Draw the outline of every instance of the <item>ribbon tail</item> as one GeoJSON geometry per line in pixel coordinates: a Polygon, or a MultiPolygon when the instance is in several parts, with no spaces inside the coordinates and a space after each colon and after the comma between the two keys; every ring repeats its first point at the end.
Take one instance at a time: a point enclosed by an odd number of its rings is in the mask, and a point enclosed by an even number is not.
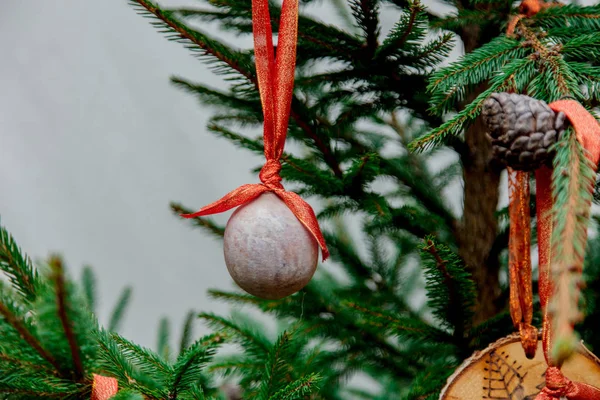
{"type": "Polygon", "coordinates": [[[248,184],[240,187],[229,193],[220,199],[202,208],[197,212],[189,214],[181,214],[182,217],[186,218],[190,218],[220,213],[249,202],[263,193],[270,190],[266,186],[259,184],[248,184]]]}
{"type": "Polygon", "coordinates": [[[92,387],[91,400],[108,400],[112,397],[117,394],[118,390],[118,383],[117,379],[108,377],[100,376],[102,375],[93,374],[93,380],[92,387]]]}
{"type": "Polygon", "coordinates": [[[531,241],[531,226],[529,204],[530,193],[529,184],[529,173],[521,171],[516,171],[509,168],[509,207],[510,223],[509,246],[510,311],[514,326],[519,330],[522,346],[528,358],[534,358],[537,347],[538,336],[536,328],[532,326],[533,308],[532,272],[530,255],[531,241]]]}
{"type": "Polygon", "coordinates": [[[581,400],[600,399],[600,389],[587,384],[577,382],[573,382],[571,392],[567,393],[566,398],[570,400],[581,400]]]}
{"type": "Polygon", "coordinates": [[[588,159],[592,162],[595,170],[600,159],[600,126],[598,122],[579,102],[572,100],[560,100],[548,105],[554,112],[563,112],[569,120],[575,130],[576,136],[578,140],[586,150],[588,159]]]}
{"type": "Polygon", "coordinates": [[[551,211],[553,206],[552,187],[552,170],[545,166],[536,170],[536,206],[537,228],[538,232],[539,274],[538,282],[540,302],[542,307],[543,317],[543,348],[546,361],[550,362],[549,355],[550,344],[549,342],[551,326],[548,315],[547,310],[548,301],[552,294],[553,290],[551,278],[550,264],[551,256],[551,241],[553,224],[551,211]]]}
{"type": "Polygon", "coordinates": [[[274,144],[278,157],[282,154],[288,126],[294,83],[296,57],[298,22],[298,0],[284,0],[282,4],[277,50],[275,65],[276,70],[275,75],[275,115],[274,138],[274,144]]]}
{"type": "Polygon", "coordinates": [[[313,236],[321,249],[322,255],[322,260],[325,261],[329,256],[329,252],[326,245],[325,240],[321,231],[315,214],[311,206],[295,193],[281,190],[273,192],[282,200],[283,200],[288,207],[305,227],[313,236]]]}

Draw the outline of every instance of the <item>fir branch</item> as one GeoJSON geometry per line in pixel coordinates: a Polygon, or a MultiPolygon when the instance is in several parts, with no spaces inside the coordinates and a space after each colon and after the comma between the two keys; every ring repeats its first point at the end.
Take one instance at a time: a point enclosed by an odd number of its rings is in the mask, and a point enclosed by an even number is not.
{"type": "Polygon", "coordinates": [[[166,379],[173,371],[170,365],[154,353],[149,349],[140,346],[128,340],[116,333],[111,332],[110,337],[119,347],[122,353],[145,373],[151,375],[152,379],[156,381],[165,381],[166,379]]]}
{"type": "Polygon", "coordinates": [[[99,365],[105,373],[117,378],[119,382],[119,387],[125,389],[131,389],[143,393],[149,400],[154,399],[163,399],[165,394],[163,390],[155,388],[156,384],[154,380],[147,379],[126,357],[123,353],[121,347],[117,344],[113,338],[114,334],[102,330],[95,333],[98,339],[99,359],[99,365]]]}
{"type": "Polygon", "coordinates": [[[464,345],[465,336],[472,313],[471,309],[474,305],[476,292],[474,283],[462,264],[462,260],[448,248],[435,243],[432,237],[427,237],[421,250],[431,258],[425,262],[426,272],[426,287],[429,297],[428,302],[439,322],[453,329],[453,334],[458,346],[464,345]]]}
{"type": "Polygon", "coordinates": [[[96,304],[96,279],[92,269],[88,266],[83,268],[82,279],[82,284],[84,295],[90,311],[95,312],[96,304]]]}
{"type": "Polygon", "coordinates": [[[202,313],[198,315],[198,317],[207,321],[215,327],[220,328],[230,333],[231,339],[236,341],[241,344],[249,351],[260,354],[268,354],[270,346],[269,342],[258,332],[246,327],[244,327],[229,320],[213,314],[207,313],[202,313]]]}
{"type": "Polygon", "coordinates": [[[195,320],[197,313],[193,311],[189,311],[186,317],[182,331],[182,334],[180,342],[180,350],[179,355],[183,354],[190,345],[191,341],[191,338],[193,334],[193,324],[195,320]]]}
{"type": "Polygon", "coordinates": [[[429,325],[419,319],[396,316],[384,311],[370,309],[351,302],[343,303],[348,307],[361,313],[364,319],[360,324],[365,324],[379,330],[381,329],[386,331],[390,330],[392,334],[411,339],[422,340],[433,340],[437,342],[450,342],[452,338],[445,332],[429,325]]]}
{"type": "MultiPolygon", "coordinates": [[[[202,228],[212,234],[218,238],[222,239],[224,232],[225,228],[214,223],[212,219],[204,217],[195,217],[189,219],[192,225],[202,228]]],[[[182,214],[189,214],[194,212],[194,210],[186,208],[178,203],[171,203],[170,207],[174,214],[178,216],[182,214]]]]}
{"type": "Polygon", "coordinates": [[[24,297],[28,302],[34,302],[36,295],[36,286],[38,279],[37,273],[32,266],[29,258],[24,254],[21,251],[13,238],[4,227],[0,225],[0,270],[4,271],[12,284],[24,297]]]}
{"type": "Polygon", "coordinates": [[[465,126],[479,116],[483,103],[492,93],[504,91],[510,89],[520,92],[528,85],[537,72],[535,68],[535,61],[529,58],[525,59],[515,59],[502,68],[502,73],[495,76],[491,81],[487,89],[480,94],[458,114],[449,120],[425,135],[412,141],[408,148],[413,151],[422,151],[428,148],[442,143],[451,135],[458,135],[465,126]]]}
{"type": "Polygon", "coordinates": [[[305,398],[318,389],[318,383],[320,380],[320,375],[316,374],[311,374],[307,376],[290,383],[285,387],[273,395],[269,400],[299,400],[305,398]]]}
{"type": "Polygon", "coordinates": [[[453,89],[467,87],[479,84],[484,81],[491,78],[502,66],[513,60],[523,58],[525,54],[525,50],[517,40],[503,36],[501,36],[474,51],[463,56],[456,62],[447,67],[443,68],[438,71],[430,78],[430,82],[427,88],[428,92],[433,94],[430,103],[434,112],[442,112],[446,110],[441,105],[440,100],[447,96],[448,90],[453,89]]]}
{"type": "Polygon", "coordinates": [[[71,320],[68,315],[69,311],[66,309],[71,306],[67,302],[67,293],[65,283],[63,264],[60,257],[55,255],[51,256],[48,263],[52,271],[52,279],[55,285],[58,316],[61,322],[70,351],[73,364],[75,381],[80,382],[83,378],[85,374],[81,357],[81,351],[74,333],[71,320]]]}
{"type": "Polygon", "coordinates": [[[186,26],[177,20],[175,13],[171,11],[163,10],[150,0],[129,0],[132,5],[140,7],[139,9],[142,14],[148,14],[160,21],[159,26],[166,29],[163,33],[174,33],[176,41],[182,41],[185,45],[189,43],[200,48],[207,54],[222,62],[230,68],[246,78],[251,82],[256,84],[256,78],[253,73],[251,68],[244,63],[241,59],[243,55],[239,53],[235,53],[222,44],[214,41],[207,36],[186,26]]]}
{"type": "Polygon", "coordinates": [[[179,357],[173,368],[173,373],[170,385],[170,398],[177,398],[178,393],[190,390],[195,383],[200,380],[201,370],[212,358],[215,353],[216,348],[222,344],[226,339],[226,335],[220,333],[216,333],[202,338],[197,341],[179,357]]]}
{"type": "Polygon", "coordinates": [[[257,97],[252,101],[233,95],[219,91],[197,83],[193,83],[179,77],[171,77],[171,81],[173,85],[197,97],[202,104],[220,108],[240,110],[244,110],[256,117],[257,122],[261,122],[263,116],[259,98],[257,97]]]}
{"type": "Polygon", "coordinates": [[[408,42],[413,45],[422,39],[425,29],[426,22],[424,14],[425,7],[418,0],[409,5],[407,12],[403,13],[399,21],[392,30],[382,44],[377,50],[376,55],[376,59],[382,59],[388,56],[392,53],[403,49],[408,42]]]}
{"type": "Polygon", "coordinates": [[[269,352],[267,362],[264,369],[264,378],[261,385],[259,399],[262,400],[269,400],[276,389],[279,385],[285,373],[284,369],[286,365],[286,360],[283,358],[290,341],[290,334],[284,331],[269,352]]]}
{"type": "Polygon", "coordinates": [[[584,6],[576,4],[565,4],[558,7],[548,7],[531,18],[535,25],[548,29],[548,28],[565,27],[571,28],[575,27],[589,31],[600,29],[600,5],[584,6]]]}
{"type": "Polygon", "coordinates": [[[111,314],[108,326],[108,330],[112,332],[117,332],[120,328],[126,310],[129,304],[131,298],[132,292],[132,287],[127,287],[123,289],[123,290],[111,314]]]}
{"type": "Polygon", "coordinates": [[[357,23],[363,32],[363,36],[365,40],[365,45],[366,57],[371,57],[375,52],[378,45],[378,38],[380,31],[378,13],[378,0],[351,0],[350,5],[353,15],[357,23]]]}
{"type": "Polygon", "coordinates": [[[0,302],[0,313],[4,318],[20,335],[22,339],[26,342],[45,360],[54,367],[57,372],[61,373],[63,372],[61,367],[53,356],[43,348],[39,342],[29,331],[18,317],[14,315],[6,305],[2,302],[0,302]]]}
{"type": "Polygon", "coordinates": [[[587,227],[589,219],[589,208],[592,198],[591,189],[595,182],[595,173],[590,161],[586,158],[584,150],[573,131],[569,129],[558,144],[554,161],[553,186],[553,225],[552,236],[553,260],[551,272],[555,287],[554,295],[549,301],[548,311],[552,317],[554,331],[552,358],[560,365],[579,346],[573,327],[583,317],[579,309],[579,288],[581,284],[581,274],[587,241],[587,227]]]}
{"type": "Polygon", "coordinates": [[[170,324],[168,318],[164,317],[160,320],[158,332],[157,349],[158,353],[163,359],[168,361],[171,355],[170,352],[170,348],[169,344],[170,338],[170,324]]]}

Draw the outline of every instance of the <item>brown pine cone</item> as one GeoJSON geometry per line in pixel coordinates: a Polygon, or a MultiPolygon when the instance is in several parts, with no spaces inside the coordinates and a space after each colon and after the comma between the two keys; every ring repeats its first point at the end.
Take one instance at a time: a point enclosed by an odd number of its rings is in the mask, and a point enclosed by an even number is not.
{"type": "Polygon", "coordinates": [[[568,124],[565,114],[561,112],[557,113],[551,110],[545,102],[523,95],[511,93],[493,93],[484,103],[482,113],[483,119],[489,128],[489,136],[492,142],[494,157],[503,164],[517,170],[532,171],[543,165],[551,165],[554,152],[551,148],[561,136],[568,124]]]}

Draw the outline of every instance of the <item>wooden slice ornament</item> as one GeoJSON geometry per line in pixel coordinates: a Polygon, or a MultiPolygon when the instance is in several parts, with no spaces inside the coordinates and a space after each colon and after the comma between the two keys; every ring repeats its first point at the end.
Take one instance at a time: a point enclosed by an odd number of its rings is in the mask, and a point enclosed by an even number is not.
{"type": "MultiPolygon", "coordinates": [[[[499,147],[494,156],[501,157],[508,170],[510,231],[509,236],[509,257],[510,315],[517,333],[500,340],[466,360],[448,380],[439,399],[456,400],[485,399],[508,400],[600,400],[600,360],[574,339],[574,325],[579,321],[581,313],[577,310],[579,293],[577,285],[570,284],[579,280],[583,269],[583,252],[576,249],[578,237],[568,235],[565,243],[558,229],[553,229],[556,223],[553,209],[555,201],[553,169],[548,165],[552,154],[550,146],[555,139],[557,130],[565,131],[567,120],[575,134],[575,139],[583,149],[588,162],[589,174],[596,172],[600,159],[600,123],[576,100],[561,100],[547,104],[529,97],[512,93],[493,94],[484,104],[482,114],[491,136],[492,144],[499,147]],[[529,171],[535,171],[536,187],[536,207],[539,261],[538,293],[543,314],[543,323],[541,335],[532,324],[533,302],[531,258],[531,236],[529,171]],[[557,243],[561,243],[565,257],[552,247],[557,243]]],[[[520,10],[528,10],[508,23],[507,35],[512,35],[521,18],[530,17],[543,8],[542,0],[523,0],[520,10]]],[[[577,224],[570,219],[573,231],[586,228],[591,201],[586,199],[577,216],[577,224]]],[[[570,177],[589,190],[593,190],[593,180],[586,181],[578,175],[579,169],[570,166],[562,173],[571,173],[570,177]]],[[[567,151],[579,151],[567,147],[562,147],[567,151]]]]}
{"type": "MultiPolygon", "coordinates": [[[[468,359],[464,361],[456,371],[448,380],[440,395],[439,400],[479,400],[483,399],[504,400],[534,400],[544,387],[547,366],[542,349],[542,341],[538,340],[538,349],[534,358],[528,359],[523,350],[519,334],[514,334],[499,340],[483,350],[475,353],[468,359]]],[[[600,381],[600,359],[593,354],[581,343],[577,352],[563,364],[561,370],[567,379],[590,385],[598,385],[600,381]]]]}

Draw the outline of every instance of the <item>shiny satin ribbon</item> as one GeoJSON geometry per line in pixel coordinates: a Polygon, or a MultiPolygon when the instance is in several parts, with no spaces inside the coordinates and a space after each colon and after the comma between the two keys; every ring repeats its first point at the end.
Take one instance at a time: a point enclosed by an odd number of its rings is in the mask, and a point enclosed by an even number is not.
{"type": "Polygon", "coordinates": [[[280,159],[282,155],[287,131],[293,92],[298,22],[298,0],[284,0],[282,6],[276,60],[274,54],[268,0],[252,0],[252,15],[256,71],[264,119],[264,152],[266,161],[260,173],[261,184],[246,184],[229,193],[219,200],[202,208],[194,213],[181,215],[186,218],[210,215],[223,212],[246,203],[266,192],[273,192],[283,201],[315,239],[320,246],[323,260],[328,259],[329,253],[314,212],[310,205],[295,193],[285,191],[281,182],[280,172],[281,168],[280,159]]]}
{"type": "Polygon", "coordinates": [[[516,171],[507,167],[508,173],[510,230],[509,231],[509,268],[510,296],[509,301],[511,318],[515,327],[519,331],[522,346],[526,355],[530,360],[534,357],[537,349],[538,335],[537,329],[532,325],[533,309],[532,271],[530,254],[531,242],[531,223],[529,202],[530,198],[529,173],[524,171],[516,171]]]}
{"type": "MultiPolygon", "coordinates": [[[[539,295],[544,317],[542,331],[543,352],[548,366],[546,373],[546,384],[535,400],[557,400],[565,398],[571,400],[585,400],[600,399],[600,389],[583,383],[572,382],[562,374],[559,365],[555,365],[550,356],[553,338],[553,328],[551,318],[548,312],[548,303],[553,293],[553,287],[550,267],[552,258],[551,243],[553,223],[551,211],[553,206],[552,187],[552,169],[543,166],[535,171],[536,183],[536,207],[538,235],[539,269],[539,295]]],[[[533,358],[537,345],[537,331],[531,326],[533,305],[532,298],[530,252],[529,199],[529,173],[521,171],[512,171],[509,167],[509,208],[510,220],[509,255],[510,291],[510,311],[513,322],[520,332],[522,346],[527,356],[533,358]]],[[[549,104],[550,108],[557,113],[562,111],[566,115],[574,129],[577,139],[585,149],[587,157],[596,169],[600,156],[600,126],[594,117],[578,102],[571,100],[561,100],[549,104]]],[[[559,3],[545,3],[540,0],[522,0],[519,9],[520,14],[509,20],[506,32],[507,36],[512,36],[519,20],[533,16],[542,10],[559,3]]]]}
{"type": "MultiPolygon", "coordinates": [[[[539,289],[540,301],[544,315],[542,340],[544,354],[548,367],[546,374],[546,385],[535,400],[557,400],[563,398],[571,400],[585,400],[600,399],[600,389],[586,384],[571,381],[562,374],[560,366],[555,364],[550,355],[553,339],[553,329],[552,318],[548,312],[548,304],[554,291],[552,279],[551,266],[552,258],[551,243],[553,224],[551,211],[553,203],[552,192],[552,170],[546,167],[536,170],[536,202],[538,226],[539,270],[539,289]]],[[[571,100],[561,100],[548,105],[555,112],[562,112],[566,115],[574,129],[577,139],[585,149],[587,158],[592,164],[595,171],[600,160],[600,126],[594,117],[578,102],[571,100]]],[[[593,190],[593,186],[588,189],[593,190]]]]}
{"type": "Polygon", "coordinates": [[[93,378],[91,400],[108,400],[112,397],[117,394],[118,390],[118,383],[117,379],[108,377],[100,376],[102,375],[93,374],[93,378]]]}

